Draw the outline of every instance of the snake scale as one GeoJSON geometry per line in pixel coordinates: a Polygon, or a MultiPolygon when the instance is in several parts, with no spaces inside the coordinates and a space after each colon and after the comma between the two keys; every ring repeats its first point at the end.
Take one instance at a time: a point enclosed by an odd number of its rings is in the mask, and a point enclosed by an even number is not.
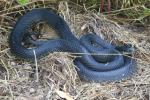
{"type": "Polygon", "coordinates": [[[10,35],[10,44],[11,52],[16,54],[18,56],[27,59],[34,59],[34,54],[33,50],[35,50],[36,55],[37,59],[49,53],[58,52],[64,52],[77,53],[76,55],[81,56],[79,57],[75,58],[74,63],[77,67],[76,69],[80,77],[85,80],[90,81],[102,82],[105,81],[113,81],[120,80],[132,75],[135,71],[136,67],[136,62],[135,60],[128,57],[122,55],[120,51],[115,46],[108,43],[104,40],[99,37],[95,34],[92,34],[88,33],[88,34],[83,36],[79,39],[78,39],[74,36],[66,22],[58,15],[54,13],[53,12],[43,8],[39,9],[34,9],[28,12],[23,16],[19,19],[15,26],[10,35]],[[58,39],[50,39],[46,41],[43,41],[35,40],[32,38],[29,39],[28,32],[32,25],[35,25],[40,22],[45,22],[56,30],[60,36],[60,38],[58,39]],[[22,42],[24,39],[33,44],[37,46],[33,48],[28,48],[23,45],[22,42]],[[89,54],[94,53],[99,54],[97,55],[91,55],[89,54]],[[113,54],[117,54],[118,55],[113,55],[113,54]]]}

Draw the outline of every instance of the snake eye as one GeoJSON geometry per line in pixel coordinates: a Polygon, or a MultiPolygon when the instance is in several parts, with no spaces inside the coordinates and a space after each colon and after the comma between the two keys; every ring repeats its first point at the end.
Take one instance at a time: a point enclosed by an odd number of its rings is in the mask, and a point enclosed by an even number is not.
{"type": "Polygon", "coordinates": [[[94,41],[90,41],[90,45],[92,45],[94,47],[98,48],[102,47],[100,44],[94,41]]]}

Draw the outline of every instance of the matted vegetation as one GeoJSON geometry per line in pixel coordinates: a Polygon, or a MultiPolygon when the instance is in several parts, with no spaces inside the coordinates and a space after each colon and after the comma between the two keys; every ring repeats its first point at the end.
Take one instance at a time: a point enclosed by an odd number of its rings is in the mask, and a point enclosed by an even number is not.
{"type": "MultiPolygon", "coordinates": [[[[88,10],[85,5],[84,7],[71,1],[62,1],[54,3],[50,1],[46,0],[31,1],[26,4],[25,7],[12,0],[1,0],[0,3],[0,100],[37,100],[56,100],[64,98],[68,100],[74,100],[72,99],[81,100],[103,100],[107,99],[112,100],[148,100],[150,92],[150,46],[149,29],[146,30],[142,28],[139,31],[136,27],[133,31],[134,26],[130,29],[121,25],[116,22],[112,20],[107,19],[109,14],[114,14],[110,13],[106,15],[100,14],[94,10],[88,10]],[[69,25],[73,33],[78,37],[82,36],[84,34],[89,31],[93,31],[103,38],[116,44],[121,43],[131,43],[135,45],[137,49],[135,53],[134,59],[137,59],[138,64],[137,65],[138,70],[136,74],[128,79],[123,80],[118,82],[105,83],[101,83],[85,82],[80,79],[75,69],[73,62],[74,57],[67,53],[57,53],[51,54],[39,60],[35,63],[21,59],[13,55],[10,51],[8,42],[9,36],[16,22],[20,16],[24,15],[26,11],[33,9],[34,8],[50,8],[56,10],[66,21],[69,25]]],[[[47,32],[51,30],[46,28],[47,27],[42,27],[42,30],[47,31],[47,32]]],[[[121,6],[118,4],[119,8],[121,6]]]]}

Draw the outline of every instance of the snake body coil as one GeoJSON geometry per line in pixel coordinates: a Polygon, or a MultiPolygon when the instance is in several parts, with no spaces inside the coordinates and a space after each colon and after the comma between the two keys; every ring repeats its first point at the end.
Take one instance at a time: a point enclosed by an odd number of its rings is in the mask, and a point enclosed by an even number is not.
{"type": "Polygon", "coordinates": [[[17,55],[26,59],[34,59],[34,55],[33,50],[35,50],[36,56],[39,58],[46,54],[58,51],[64,52],[79,53],[84,53],[82,54],[77,54],[81,56],[82,57],[77,57],[74,61],[75,65],[78,67],[77,70],[80,76],[84,79],[90,81],[95,81],[99,82],[104,81],[109,81],[118,80],[128,77],[126,76],[130,76],[134,73],[136,64],[134,60],[130,58],[124,56],[117,50],[116,50],[114,46],[101,39],[101,38],[93,34],[88,34],[84,36],[79,40],[74,36],[65,21],[59,16],[51,12],[46,9],[35,9],[27,13],[18,21],[13,30],[10,36],[10,45],[11,51],[17,55]],[[36,48],[29,49],[25,47],[22,45],[22,41],[26,38],[26,34],[28,34],[28,30],[31,29],[32,24],[36,24],[40,22],[46,22],[48,25],[53,27],[59,34],[61,38],[59,39],[55,39],[42,42],[35,41],[31,39],[33,44],[35,43],[37,45],[36,48]],[[97,53],[100,55],[88,55],[91,53],[97,53]],[[108,55],[110,54],[119,54],[117,55],[108,55]],[[96,45],[94,45],[90,43],[94,43],[96,45]],[[107,55],[102,55],[104,54],[109,54],[107,55]]]}

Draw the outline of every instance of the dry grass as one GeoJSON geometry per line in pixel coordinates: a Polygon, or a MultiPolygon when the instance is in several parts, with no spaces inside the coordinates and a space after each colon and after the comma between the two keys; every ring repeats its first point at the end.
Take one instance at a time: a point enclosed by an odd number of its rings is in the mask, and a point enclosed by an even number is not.
{"type": "MultiPolygon", "coordinates": [[[[93,31],[103,38],[114,43],[122,43],[120,42],[130,43],[134,44],[138,49],[134,58],[138,60],[138,71],[131,79],[123,80],[118,82],[104,83],[94,83],[84,82],[80,80],[76,71],[73,62],[74,57],[73,57],[67,53],[58,53],[50,54],[35,63],[20,59],[10,53],[8,43],[8,39],[9,35],[19,16],[22,16],[24,13],[24,8],[11,1],[0,0],[0,5],[0,100],[13,100],[11,99],[20,100],[52,100],[63,99],[59,96],[65,95],[65,97],[69,96],[68,99],[72,98],[78,100],[103,100],[107,99],[112,100],[145,100],[149,98],[150,90],[150,46],[148,34],[140,34],[126,28],[120,26],[116,23],[112,21],[106,19],[102,16],[98,16],[93,12],[86,11],[81,13],[80,10],[85,8],[80,8],[76,5],[68,4],[66,2],[62,2],[56,7],[60,13],[68,23],[70,27],[77,37],[82,36],[85,32],[89,31],[93,31]]],[[[39,8],[48,8],[52,7],[55,8],[54,5],[56,5],[43,0],[44,1],[32,1],[27,4],[28,9],[39,8]]]]}

